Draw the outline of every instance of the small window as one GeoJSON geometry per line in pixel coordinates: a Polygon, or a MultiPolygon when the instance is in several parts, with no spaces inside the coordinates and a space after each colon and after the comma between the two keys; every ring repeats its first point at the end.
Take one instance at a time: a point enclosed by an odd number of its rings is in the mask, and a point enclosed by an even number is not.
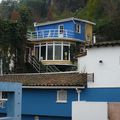
{"type": "Polygon", "coordinates": [[[34,119],[35,120],[39,120],[39,116],[35,116],[34,119]]]}
{"type": "Polygon", "coordinates": [[[64,27],[65,26],[61,25],[59,27],[60,34],[63,34],[64,32],[64,27]]]}
{"type": "Polygon", "coordinates": [[[65,90],[61,90],[57,91],[57,102],[62,103],[66,103],[67,101],[67,91],[65,90]]]}
{"type": "Polygon", "coordinates": [[[81,33],[81,25],[80,24],[76,24],[75,30],[76,28],[76,33],[81,33]]]}

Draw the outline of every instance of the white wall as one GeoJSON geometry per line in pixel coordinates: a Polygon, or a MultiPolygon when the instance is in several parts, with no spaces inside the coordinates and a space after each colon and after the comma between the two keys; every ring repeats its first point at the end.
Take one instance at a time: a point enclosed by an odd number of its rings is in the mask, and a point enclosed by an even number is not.
{"type": "Polygon", "coordinates": [[[72,102],[72,120],[108,120],[107,104],[108,103],[103,102],[99,103],[101,102],[72,102]]]}
{"type": "Polygon", "coordinates": [[[93,48],[89,48],[86,56],[79,58],[78,59],[78,70],[81,72],[94,73],[94,84],[93,82],[89,82],[88,85],[88,87],[120,87],[120,46],[112,46],[114,47],[110,46],[112,47],[103,47],[93,48]],[[99,63],[99,60],[102,60],[103,62],[104,63],[99,63]]]}

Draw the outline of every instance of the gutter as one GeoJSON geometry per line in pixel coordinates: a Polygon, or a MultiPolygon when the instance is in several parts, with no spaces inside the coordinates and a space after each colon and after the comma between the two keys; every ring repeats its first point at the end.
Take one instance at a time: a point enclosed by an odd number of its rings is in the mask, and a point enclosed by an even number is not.
{"type": "Polygon", "coordinates": [[[76,87],[78,86],[22,86],[23,89],[84,89],[85,87],[80,86],[76,87]]]}

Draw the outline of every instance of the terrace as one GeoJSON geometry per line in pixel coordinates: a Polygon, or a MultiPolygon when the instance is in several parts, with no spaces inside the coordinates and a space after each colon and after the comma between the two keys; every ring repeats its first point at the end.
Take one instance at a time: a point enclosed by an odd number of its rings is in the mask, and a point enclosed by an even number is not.
{"type": "Polygon", "coordinates": [[[75,35],[79,34],[74,32],[75,31],[67,30],[62,30],[62,31],[58,29],[48,29],[46,30],[32,31],[28,31],[27,35],[28,39],[28,40],[33,41],[47,39],[78,39],[79,41],[79,37],[75,35]]]}

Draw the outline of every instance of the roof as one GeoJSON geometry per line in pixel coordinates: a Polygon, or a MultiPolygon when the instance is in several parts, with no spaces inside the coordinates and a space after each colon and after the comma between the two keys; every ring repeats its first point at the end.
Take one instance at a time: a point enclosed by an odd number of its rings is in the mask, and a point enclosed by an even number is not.
{"type": "Polygon", "coordinates": [[[112,41],[100,42],[93,44],[89,44],[85,46],[88,48],[99,47],[103,47],[116,46],[120,46],[120,40],[116,41],[112,41]]]}
{"type": "Polygon", "coordinates": [[[36,26],[40,26],[53,24],[62,22],[71,21],[71,20],[74,21],[74,20],[87,23],[90,24],[95,25],[95,23],[90,21],[76,18],[72,17],[71,18],[61,19],[62,20],[51,21],[43,23],[37,23],[33,25],[36,26]]]}
{"type": "Polygon", "coordinates": [[[2,76],[0,76],[0,82],[15,82],[22,83],[23,86],[80,86],[78,87],[83,86],[81,87],[86,86],[87,80],[87,74],[83,73],[81,74],[77,72],[73,73],[63,73],[45,74],[46,73],[42,74],[38,74],[40,73],[34,74],[6,74],[2,76]]]}

